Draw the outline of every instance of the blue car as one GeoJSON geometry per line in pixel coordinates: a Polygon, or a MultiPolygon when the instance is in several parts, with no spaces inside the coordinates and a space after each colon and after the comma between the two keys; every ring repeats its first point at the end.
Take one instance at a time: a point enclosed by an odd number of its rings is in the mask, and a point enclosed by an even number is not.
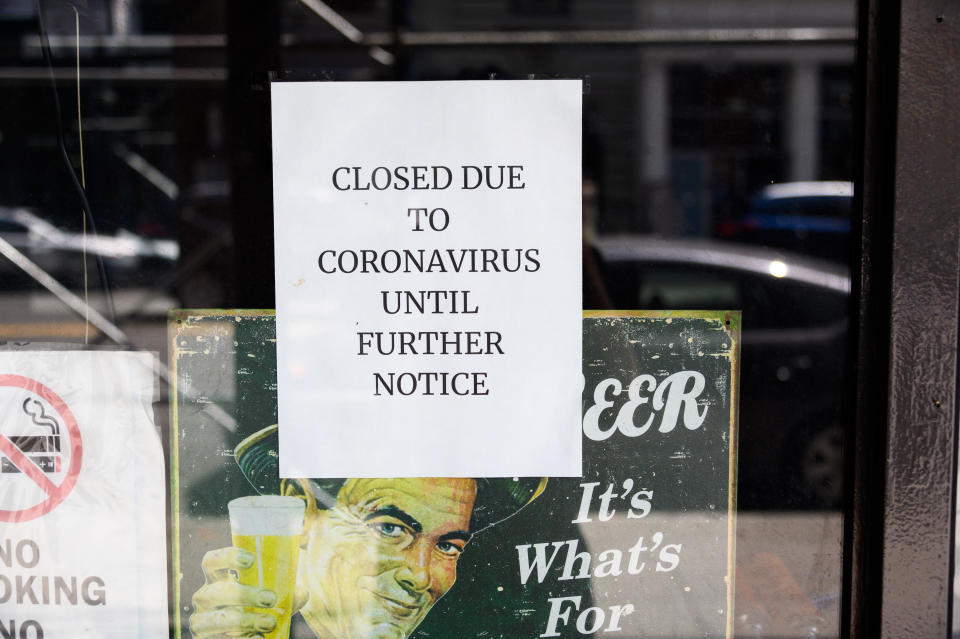
{"type": "Polygon", "coordinates": [[[851,212],[853,197],[853,183],[844,181],[811,181],[770,184],[753,196],[748,210],[741,218],[726,226],[729,231],[724,235],[741,242],[787,249],[800,253],[846,262],[851,228],[851,212]]]}

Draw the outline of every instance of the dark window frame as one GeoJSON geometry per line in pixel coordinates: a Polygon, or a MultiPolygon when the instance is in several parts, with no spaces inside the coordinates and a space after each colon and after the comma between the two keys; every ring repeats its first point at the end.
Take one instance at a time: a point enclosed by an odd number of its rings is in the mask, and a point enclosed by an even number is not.
{"type": "Polygon", "coordinates": [[[960,71],[954,63],[960,53],[960,7],[932,0],[907,3],[866,0],[860,1],[858,150],[860,219],[859,278],[854,280],[859,320],[851,395],[856,397],[855,429],[848,440],[848,486],[853,487],[845,525],[843,635],[853,637],[948,637],[951,633],[957,414],[957,357],[960,298],[960,179],[960,156],[956,152],[960,139],[956,106],[960,101],[960,71]]]}

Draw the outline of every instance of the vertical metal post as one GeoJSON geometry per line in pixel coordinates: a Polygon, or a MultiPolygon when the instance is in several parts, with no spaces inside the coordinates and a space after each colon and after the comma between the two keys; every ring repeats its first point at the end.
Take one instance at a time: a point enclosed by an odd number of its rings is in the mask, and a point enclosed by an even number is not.
{"type": "Polygon", "coordinates": [[[857,382],[857,428],[852,452],[854,491],[846,553],[846,633],[855,637],[947,637],[950,631],[954,475],[957,421],[957,363],[960,280],[960,78],[960,6],[936,0],[906,1],[866,0],[861,3],[861,66],[864,76],[860,196],[863,200],[860,322],[857,382]]]}
{"type": "Polygon", "coordinates": [[[228,81],[227,120],[231,173],[231,201],[235,255],[234,282],[230,292],[230,303],[237,307],[274,308],[272,169],[269,73],[280,69],[280,8],[282,3],[259,0],[232,0],[226,4],[228,81]]]}
{"type": "Polygon", "coordinates": [[[635,196],[646,221],[647,229],[655,233],[678,234],[683,233],[683,221],[675,206],[671,206],[672,195],[670,187],[671,168],[670,125],[670,77],[667,63],[661,58],[651,56],[649,51],[641,50],[639,54],[639,70],[635,93],[635,99],[639,109],[639,142],[636,146],[636,166],[637,175],[635,196]]]}
{"type": "Polygon", "coordinates": [[[819,155],[820,105],[820,65],[814,61],[804,60],[792,62],[788,79],[788,102],[786,132],[790,157],[788,177],[791,181],[817,180],[820,163],[819,155]]]}

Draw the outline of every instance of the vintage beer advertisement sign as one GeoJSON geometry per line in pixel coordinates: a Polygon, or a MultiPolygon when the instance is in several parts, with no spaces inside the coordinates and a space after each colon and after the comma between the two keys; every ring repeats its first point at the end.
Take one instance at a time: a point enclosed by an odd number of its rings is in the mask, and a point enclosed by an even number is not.
{"type": "Polygon", "coordinates": [[[148,353],[25,349],[15,347],[0,351],[0,637],[31,639],[125,639],[131,637],[158,639],[168,636],[164,462],[160,439],[154,425],[152,405],[156,395],[154,355],[148,353]]]}
{"type": "MultiPolygon", "coordinates": [[[[586,313],[582,319],[583,351],[580,424],[584,457],[579,477],[345,477],[281,478],[278,471],[275,324],[270,312],[176,312],[171,317],[171,358],[175,372],[172,470],[177,633],[197,639],[248,634],[303,639],[583,637],[731,637],[736,458],[736,430],[740,313],[707,311],[586,313]]],[[[542,387],[530,401],[559,401],[552,388],[542,387]]],[[[443,441],[430,448],[430,455],[448,454],[443,441]]],[[[361,446],[349,458],[365,455],[361,446]]]]}
{"type": "Polygon", "coordinates": [[[581,460],[577,397],[581,348],[581,82],[573,80],[530,81],[384,82],[282,82],[272,84],[273,168],[280,464],[281,477],[332,475],[451,476],[579,475],[581,460]],[[543,387],[553,389],[553,402],[530,401],[543,387]],[[444,441],[443,457],[428,452],[444,441]],[[367,452],[361,459],[351,455],[360,446],[367,452]]]}

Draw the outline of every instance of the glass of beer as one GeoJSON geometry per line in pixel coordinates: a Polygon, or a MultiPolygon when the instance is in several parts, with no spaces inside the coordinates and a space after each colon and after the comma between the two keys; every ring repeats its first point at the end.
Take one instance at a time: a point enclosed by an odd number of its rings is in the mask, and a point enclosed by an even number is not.
{"type": "Polygon", "coordinates": [[[233,546],[246,550],[255,556],[254,564],[237,572],[240,584],[260,587],[274,592],[278,601],[272,609],[246,607],[247,612],[279,613],[275,630],[264,634],[265,639],[288,639],[297,571],[300,537],[303,527],[305,504],[303,500],[295,497],[271,496],[250,496],[232,500],[228,504],[233,546]]]}

